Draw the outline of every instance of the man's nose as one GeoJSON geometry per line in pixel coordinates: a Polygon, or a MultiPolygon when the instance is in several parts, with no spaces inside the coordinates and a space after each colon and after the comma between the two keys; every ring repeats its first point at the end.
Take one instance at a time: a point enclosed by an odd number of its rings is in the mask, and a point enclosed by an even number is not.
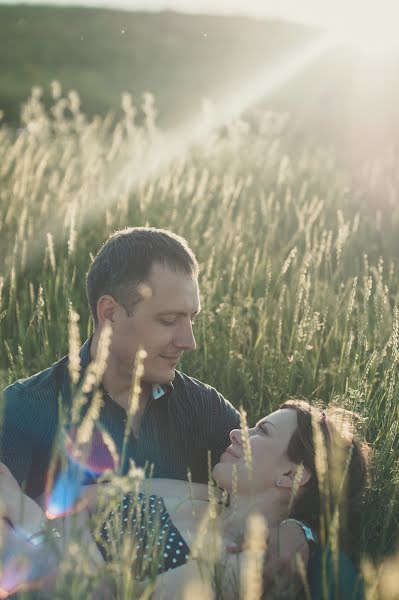
{"type": "Polygon", "coordinates": [[[230,439],[233,444],[240,445],[241,447],[242,443],[242,434],[240,429],[233,429],[230,433],[230,439]]]}
{"type": "Polygon", "coordinates": [[[196,343],[194,335],[191,321],[184,324],[180,329],[176,338],[174,342],[175,346],[183,350],[194,350],[196,347],[196,343]]]}

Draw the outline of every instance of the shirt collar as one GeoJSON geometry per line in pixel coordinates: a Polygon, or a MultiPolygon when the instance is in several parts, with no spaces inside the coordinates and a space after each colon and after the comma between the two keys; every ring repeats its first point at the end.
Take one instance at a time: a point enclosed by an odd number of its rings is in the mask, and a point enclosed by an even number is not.
{"type": "Polygon", "coordinates": [[[169,396],[172,391],[173,391],[174,387],[173,383],[171,381],[170,383],[164,384],[153,384],[152,391],[152,395],[154,400],[158,400],[160,398],[169,396]]]}

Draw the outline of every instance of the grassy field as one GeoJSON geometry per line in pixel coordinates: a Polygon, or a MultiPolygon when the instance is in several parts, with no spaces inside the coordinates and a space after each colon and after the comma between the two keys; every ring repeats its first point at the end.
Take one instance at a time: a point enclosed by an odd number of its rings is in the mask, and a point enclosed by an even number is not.
{"type": "MultiPolygon", "coordinates": [[[[0,371],[3,385],[47,366],[68,351],[68,313],[70,305],[80,314],[80,335],[84,339],[91,330],[83,283],[93,253],[112,230],[129,225],[164,226],[186,237],[199,258],[203,311],[196,324],[197,350],[184,357],[182,370],[215,386],[236,405],[246,408],[250,424],[292,394],[356,410],[364,417],[363,432],[375,450],[375,480],[351,552],[360,560],[380,561],[396,550],[399,531],[397,470],[399,455],[398,369],[399,351],[399,255],[398,154],[389,147],[375,162],[347,159],[344,154],[310,139],[284,115],[266,113],[247,116],[247,121],[233,121],[183,155],[169,156],[170,138],[155,127],[150,98],[140,127],[134,121],[134,111],[127,96],[120,119],[105,116],[89,119],[80,111],[77,95],[61,96],[55,85],[52,110],[45,109],[38,89],[24,106],[21,130],[17,133],[4,125],[0,129],[0,371]]],[[[391,598],[386,571],[375,571],[371,561],[363,568],[368,582],[368,599],[391,598]]]]}

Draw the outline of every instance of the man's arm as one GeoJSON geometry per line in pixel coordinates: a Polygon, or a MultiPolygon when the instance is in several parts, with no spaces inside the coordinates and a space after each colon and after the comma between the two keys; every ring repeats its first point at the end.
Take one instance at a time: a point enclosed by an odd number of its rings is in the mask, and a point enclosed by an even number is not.
{"type": "Polygon", "coordinates": [[[32,464],[32,458],[34,451],[30,428],[22,411],[19,405],[24,406],[16,383],[5,391],[3,400],[4,406],[2,417],[0,437],[0,461],[6,465],[20,485],[27,480],[29,475],[32,464]]]}

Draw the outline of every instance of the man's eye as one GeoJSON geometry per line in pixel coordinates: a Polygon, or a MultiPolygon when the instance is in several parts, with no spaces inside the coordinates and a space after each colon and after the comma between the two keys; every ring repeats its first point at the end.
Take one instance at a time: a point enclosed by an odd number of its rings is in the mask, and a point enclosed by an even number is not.
{"type": "Polygon", "coordinates": [[[175,323],[174,319],[173,321],[163,320],[165,319],[160,319],[160,323],[166,326],[173,326],[175,323]]]}
{"type": "Polygon", "coordinates": [[[263,434],[268,435],[269,435],[268,431],[265,425],[260,424],[259,426],[258,424],[258,428],[263,434]]]}

